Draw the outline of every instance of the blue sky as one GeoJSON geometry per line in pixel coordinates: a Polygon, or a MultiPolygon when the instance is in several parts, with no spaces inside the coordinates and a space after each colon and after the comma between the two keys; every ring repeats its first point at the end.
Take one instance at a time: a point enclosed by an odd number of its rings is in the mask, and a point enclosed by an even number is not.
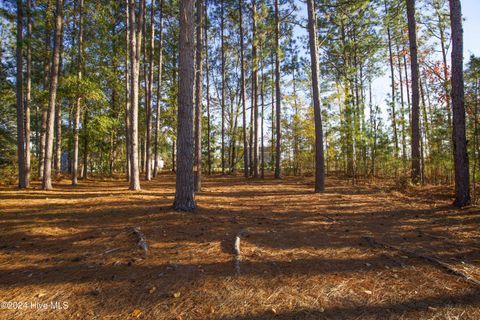
{"type": "Polygon", "coordinates": [[[475,54],[476,56],[480,56],[480,0],[462,0],[462,7],[463,15],[465,19],[464,26],[464,39],[465,59],[467,60],[471,54],[475,54]]]}

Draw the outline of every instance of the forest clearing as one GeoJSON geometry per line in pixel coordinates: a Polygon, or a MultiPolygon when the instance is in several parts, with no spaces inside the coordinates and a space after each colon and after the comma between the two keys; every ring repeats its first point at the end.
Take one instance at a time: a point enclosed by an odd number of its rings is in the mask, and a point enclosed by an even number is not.
{"type": "Polygon", "coordinates": [[[0,0],[0,319],[204,319],[227,320],[268,319],[339,319],[480,320],[480,21],[480,0],[0,0]]]}
{"type": "Polygon", "coordinates": [[[67,310],[1,310],[0,319],[108,319],[113,318],[176,319],[478,319],[480,315],[480,286],[430,261],[414,256],[408,252],[435,258],[475,279],[480,280],[480,212],[473,208],[459,209],[451,206],[451,194],[442,187],[417,187],[400,190],[381,181],[362,183],[355,187],[345,180],[329,177],[325,194],[314,194],[311,189],[313,179],[292,178],[276,181],[269,177],[263,181],[246,181],[240,177],[213,176],[206,179],[203,191],[197,195],[199,205],[195,214],[178,212],[171,209],[174,193],[174,175],[166,174],[144,185],[142,191],[124,195],[125,184],[112,179],[93,180],[73,189],[66,180],[57,183],[52,193],[39,190],[21,191],[2,187],[0,204],[1,220],[0,300],[51,302],[68,302],[67,310]],[[138,247],[133,228],[139,228],[148,242],[148,254],[138,247]],[[240,231],[240,274],[235,269],[234,241],[240,231]],[[399,250],[373,245],[369,238],[399,250]]]}

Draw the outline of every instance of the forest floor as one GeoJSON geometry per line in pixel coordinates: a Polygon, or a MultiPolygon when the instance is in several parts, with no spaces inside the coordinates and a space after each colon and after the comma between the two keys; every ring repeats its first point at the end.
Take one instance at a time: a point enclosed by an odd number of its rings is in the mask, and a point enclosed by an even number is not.
{"type": "Polygon", "coordinates": [[[171,210],[174,194],[174,175],[164,174],[149,182],[142,182],[143,191],[129,192],[125,181],[109,179],[89,180],[74,188],[67,179],[56,183],[54,192],[42,192],[37,184],[27,191],[19,191],[11,187],[0,187],[0,319],[224,319],[228,320],[267,319],[480,319],[480,286],[446,269],[451,268],[480,281],[480,210],[473,207],[459,210],[451,206],[452,191],[444,187],[410,187],[400,192],[382,181],[363,183],[354,187],[348,181],[329,176],[325,194],[313,194],[313,179],[288,177],[281,180],[246,180],[241,177],[221,176],[206,177],[203,191],[197,194],[198,210],[193,213],[182,213],[171,210]],[[137,245],[133,227],[139,227],[150,247],[147,256],[137,245]],[[236,274],[234,244],[237,233],[241,238],[240,274],[236,274]]]}

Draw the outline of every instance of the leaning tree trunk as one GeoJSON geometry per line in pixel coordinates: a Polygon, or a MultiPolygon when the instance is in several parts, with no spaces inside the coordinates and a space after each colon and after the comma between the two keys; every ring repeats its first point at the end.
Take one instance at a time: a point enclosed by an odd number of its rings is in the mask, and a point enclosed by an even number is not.
{"type": "Polygon", "coordinates": [[[23,82],[23,5],[22,0],[17,0],[17,32],[16,55],[16,66],[17,70],[16,81],[16,96],[17,118],[17,146],[19,185],[18,183],[19,188],[27,188],[28,182],[26,178],[25,165],[25,134],[24,127],[23,82]]]}
{"type": "Polygon", "coordinates": [[[315,133],[315,192],[323,192],[325,188],[324,185],[324,160],[323,137],[323,132],[321,115],[320,104],[319,72],[318,56],[317,51],[316,15],[314,0],[308,0],[307,4],[308,6],[308,21],[309,41],[311,62],[312,78],[312,94],[314,111],[315,133]]]}
{"type": "Polygon", "coordinates": [[[52,64],[49,95],[49,101],[47,119],[46,141],[45,152],[44,172],[43,176],[42,187],[43,190],[48,190],[52,189],[51,178],[52,161],[53,151],[54,126],[55,114],[55,107],[59,72],[61,31],[63,22],[63,0],[56,0],[55,22],[54,41],[52,64]]]}
{"type": "Polygon", "coordinates": [[[419,183],[420,181],[421,170],[420,165],[420,139],[419,116],[419,70],[418,61],[416,28],[415,11],[415,0],[407,0],[407,7],[408,27],[410,47],[411,65],[412,91],[412,107],[411,140],[412,175],[411,176],[413,183],[419,183]]]}
{"type": "Polygon", "coordinates": [[[179,51],[179,84],[177,124],[177,156],[176,189],[175,198],[173,206],[175,210],[190,211],[196,208],[195,198],[194,194],[193,149],[193,91],[195,72],[195,56],[194,0],[180,0],[180,13],[179,17],[180,21],[179,51]]]}
{"type": "Polygon", "coordinates": [[[249,175],[249,161],[247,133],[246,110],[246,100],[245,77],[245,69],[244,52],[243,19],[243,0],[239,0],[239,15],[240,19],[239,23],[240,31],[239,29],[240,43],[240,51],[241,73],[241,89],[242,113],[243,135],[244,157],[244,175],[247,179],[249,175]]]}
{"type": "Polygon", "coordinates": [[[455,177],[455,198],[454,205],[461,207],[470,204],[469,168],[465,124],[464,78],[463,71],[463,40],[462,17],[461,4],[460,0],[450,0],[450,11],[452,39],[452,51],[451,55],[452,67],[452,76],[451,80],[452,86],[451,96],[452,100],[453,116],[453,137],[454,155],[455,177]]]}
{"type": "Polygon", "coordinates": [[[202,82],[203,78],[202,67],[203,63],[202,59],[203,45],[203,0],[196,0],[196,64],[195,97],[195,148],[194,152],[195,156],[194,163],[194,171],[195,175],[194,182],[196,192],[201,191],[202,159],[202,87],[202,82]]]}
{"type": "Polygon", "coordinates": [[[160,160],[159,147],[160,120],[161,112],[161,96],[162,74],[163,52],[163,6],[164,0],[160,0],[159,15],[159,50],[158,67],[157,90],[157,102],[156,109],[155,128],[154,157],[155,157],[154,166],[153,176],[156,177],[158,173],[160,160]]]}
{"type": "Polygon", "coordinates": [[[279,0],[275,0],[275,71],[276,105],[276,132],[275,165],[275,178],[278,179],[281,177],[281,102],[280,79],[280,29],[279,6],[279,0]]]}
{"type": "MultiPolygon", "coordinates": [[[[79,152],[79,128],[81,111],[81,107],[82,101],[80,93],[77,97],[74,120],[73,137],[73,148],[72,171],[72,185],[76,186],[78,183],[78,174],[79,152]]],[[[83,70],[83,8],[84,0],[78,0],[79,19],[78,23],[79,27],[78,44],[77,79],[80,84],[82,82],[83,70]]]]}

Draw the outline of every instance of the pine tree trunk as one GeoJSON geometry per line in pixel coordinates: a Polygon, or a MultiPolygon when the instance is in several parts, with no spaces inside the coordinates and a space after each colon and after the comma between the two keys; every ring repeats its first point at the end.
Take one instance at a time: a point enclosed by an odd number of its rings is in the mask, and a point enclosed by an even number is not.
{"type": "Polygon", "coordinates": [[[279,6],[279,0],[275,0],[275,70],[276,104],[276,137],[275,160],[275,178],[277,179],[281,178],[281,102],[280,79],[280,29],[279,6]]]}
{"type": "Polygon", "coordinates": [[[193,95],[195,71],[195,29],[194,0],[180,0],[180,6],[179,17],[180,21],[179,54],[179,84],[177,126],[177,155],[176,190],[174,203],[173,205],[174,209],[184,211],[190,211],[196,208],[194,193],[193,150],[194,145],[193,132],[193,95]]]}
{"type": "Polygon", "coordinates": [[[25,187],[30,187],[31,163],[30,140],[31,131],[30,127],[31,99],[31,84],[32,50],[32,5],[31,0],[27,0],[27,39],[28,39],[26,55],[26,76],[25,99],[25,187]]]}
{"type": "MultiPolygon", "coordinates": [[[[62,142],[62,103],[61,99],[59,99],[55,108],[55,143],[54,150],[55,154],[54,159],[54,174],[57,178],[61,173],[61,164],[62,142]]],[[[62,74],[63,64],[63,57],[64,47],[63,42],[64,26],[62,22],[61,34],[60,39],[60,51],[58,78],[60,80],[62,74]]]]}
{"type": "Polygon", "coordinates": [[[153,91],[154,69],[154,61],[155,29],[155,0],[152,0],[150,16],[150,38],[149,59],[148,82],[146,112],[146,135],[145,162],[146,166],[145,171],[145,180],[150,181],[152,177],[151,154],[151,125],[152,121],[153,99],[153,91]]]}
{"type": "Polygon", "coordinates": [[[155,132],[154,153],[155,159],[153,177],[157,177],[160,163],[159,142],[160,125],[161,107],[161,94],[162,80],[163,48],[163,8],[164,0],[160,0],[159,9],[159,51],[158,68],[157,91],[157,99],[155,125],[155,132]]]}
{"type": "Polygon", "coordinates": [[[195,192],[201,191],[202,160],[202,96],[203,76],[203,72],[202,68],[203,64],[203,17],[204,13],[203,4],[203,0],[196,0],[196,66],[195,95],[195,146],[194,155],[195,153],[194,164],[194,176],[195,192]]]}
{"type": "Polygon", "coordinates": [[[408,26],[410,47],[411,65],[412,89],[412,119],[411,128],[412,132],[411,139],[412,177],[412,183],[419,183],[421,171],[420,168],[420,140],[419,117],[419,68],[418,63],[416,27],[415,12],[415,0],[407,0],[407,10],[408,26]]]}
{"type": "Polygon", "coordinates": [[[130,142],[131,146],[130,159],[130,165],[131,169],[130,176],[130,190],[140,190],[139,167],[139,148],[138,125],[138,114],[139,92],[139,73],[142,36],[143,14],[145,4],[145,0],[140,0],[140,6],[138,15],[138,19],[136,19],[135,6],[135,0],[129,0],[130,48],[130,56],[131,60],[130,67],[130,116],[130,142]]]}
{"type": "Polygon", "coordinates": [[[451,77],[452,89],[451,93],[453,112],[453,137],[454,155],[455,177],[455,198],[454,205],[460,207],[470,205],[469,164],[467,150],[467,146],[465,124],[464,77],[463,72],[463,38],[462,17],[461,4],[460,0],[450,0],[450,13],[451,23],[452,45],[451,62],[452,60],[452,79],[451,77]]]}
{"type": "MultiPolygon", "coordinates": [[[[79,128],[81,112],[81,108],[82,100],[80,94],[77,98],[76,102],[74,119],[73,130],[73,148],[72,171],[72,185],[76,186],[78,183],[78,175],[79,153],[79,128]]],[[[78,0],[79,19],[78,24],[79,31],[78,36],[77,76],[77,81],[81,84],[83,75],[83,10],[84,0],[78,0]]]]}
{"type": "Polygon", "coordinates": [[[246,96],[245,73],[244,45],[244,41],[243,18],[243,0],[239,0],[239,15],[240,19],[239,24],[240,47],[241,79],[241,90],[242,112],[243,138],[243,142],[244,154],[243,156],[244,160],[244,175],[247,179],[249,175],[249,159],[247,131],[247,126],[246,103],[246,96]]]}
{"type": "Polygon", "coordinates": [[[42,185],[42,190],[48,190],[52,189],[51,178],[52,161],[53,151],[54,125],[57,89],[59,72],[61,32],[63,21],[63,0],[56,0],[55,21],[54,42],[52,64],[50,81],[49,100],[47,119],[45,155],[44,170],[42,185]]]}
{"type": "Polygon", "coordinates": [[[208,174],[211,175],[212,173],[211,144],[211,129],[210,106],[210,90],[209,67],[209,59],[208,55],[209,51],[208,42],[208,16],[207,1],[204,5],[205,15],[204,29],[205,47],[205,63],[206,83],[206,87],[207,93],[206,91],[207,113],[207,156],[208,174]]]}
{"type": "Polygon", "coordinates": [[[256,0],[252,0],[252,103],[253,123],[251,124],[253,127],[253,164],[252,162],[253,170],[253,178],[259,178],[258,163],[258,138],[259,134],[258,129],[258,70],[257,47],[257,34],[256,27],[257,29],[256,4],[256,0]]]}
{"type": "Polygon", "coordinates": [[[22,0],[17,0],[17,31],[16,54],[16,96],[17,118],[17,149],[18,163],[19,189],[27,188],[28,183],[26,179],[25,164],[25,138],[24,121],[23,88],[23,5],[22,0]]]}
{"type": "Polygon", "coordinates": [[[225,74],[225,55],[224,32],[224,12],[225,0],[221,0],[221,17],[220,21],[221,25],[221,73],[222,73],[221,78],[222,83],[221,84],[221,166],[222,174],[225,174],[225,83],[226,79],[225,74]]]}
{"type": "Polygon", "coordinates": [[[315,192],[323,192],[325,188],[324,185],[324,160],[323,137],[323,132],[321,115],[320,102],[319,71],[317,48],[316,17],[316,13],[314,4],[314,0],[307,0],[308,10],[308,22],[309,40],[312,76],[312,94],[314,111],[315,131],[315,192]]]}

